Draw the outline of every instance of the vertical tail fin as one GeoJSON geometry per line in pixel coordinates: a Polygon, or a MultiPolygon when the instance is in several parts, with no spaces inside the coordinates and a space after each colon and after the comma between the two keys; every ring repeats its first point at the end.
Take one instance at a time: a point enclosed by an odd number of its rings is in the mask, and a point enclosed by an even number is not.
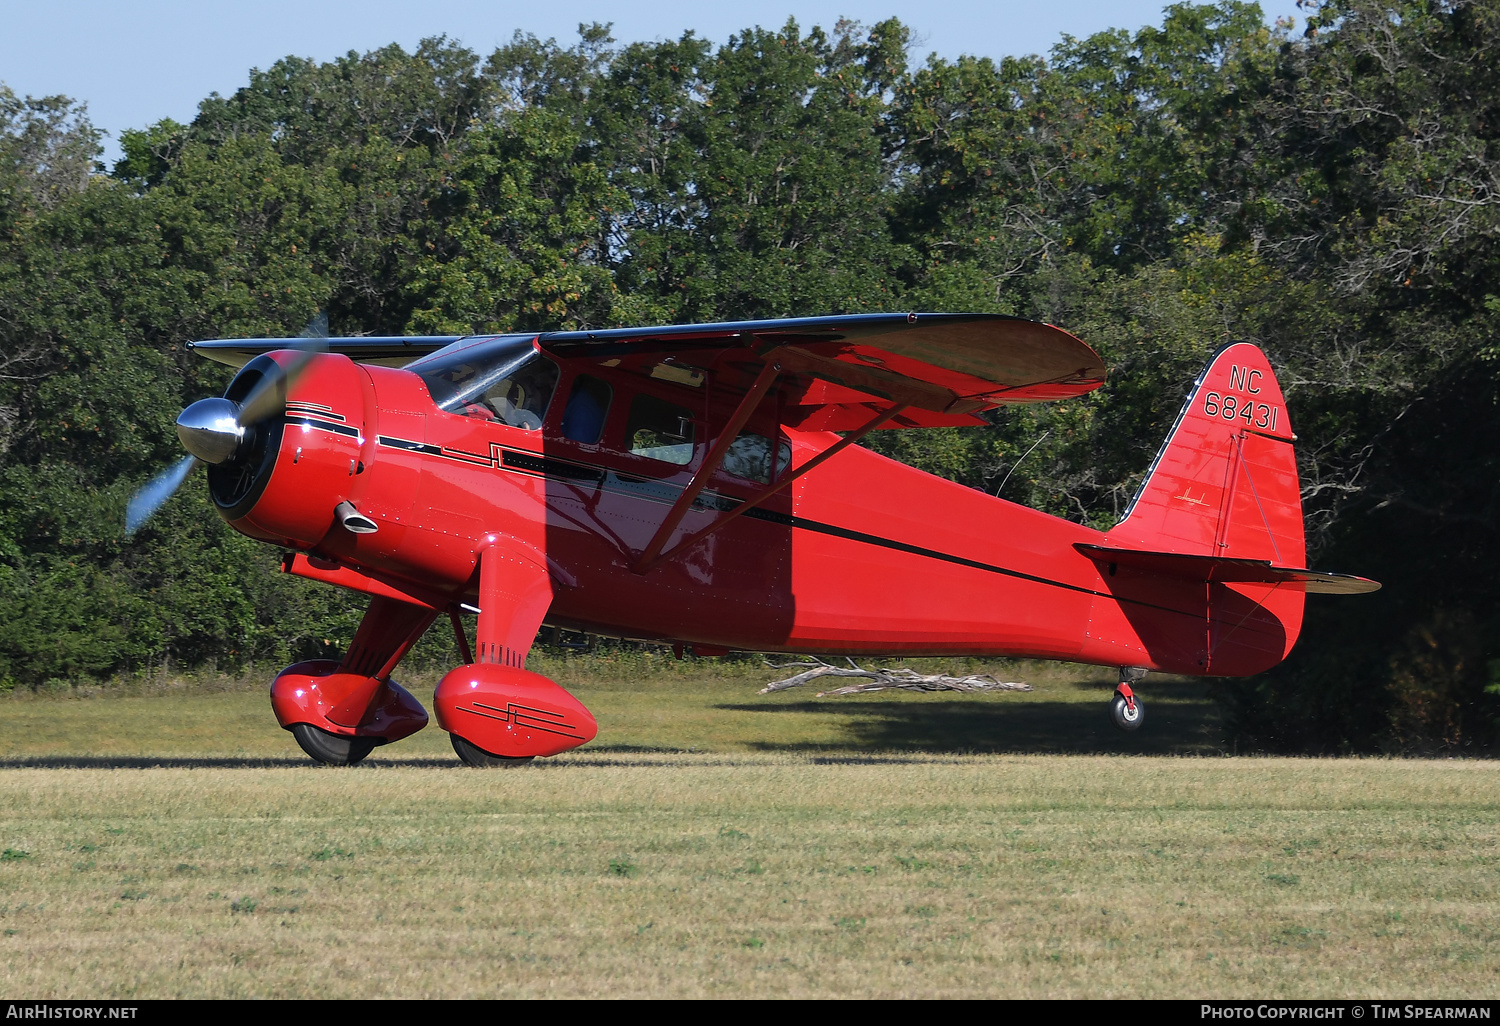
{"type": "Polygon", "coordinates": [[[1199,376],[1173,428],[1124,518],[1107,536],[1110,546],[1201,556],[1266,560],[1278,567],[1303,567],[1306,555],[1299,482],[1293,449],[1294,437],[1281,389],[1264,354],[1254,344],[1239,342],[1221,348],[1199,376]]]}
{"type": "Polygon", "coordinates": [[[1361,578],[1305,570],[1305,539],[1292,432],[1282,392],[1263,353],[1249,343],[1236,343],[1219,350],[1197,380],[1175,424],[1125,517],[1107,534],[1105,546],[1078,546],[1106,571],[1100,576],[1113,601],[1096,603],[1090,628],[1107,637],[1106,618],[1117,613],[1158,667],[1179,672],[1240,676],[1260,672],[1283,660],[1297,641],[1307,592],[1358,593],[1378,589],[1378,583],[1361,578]]]}

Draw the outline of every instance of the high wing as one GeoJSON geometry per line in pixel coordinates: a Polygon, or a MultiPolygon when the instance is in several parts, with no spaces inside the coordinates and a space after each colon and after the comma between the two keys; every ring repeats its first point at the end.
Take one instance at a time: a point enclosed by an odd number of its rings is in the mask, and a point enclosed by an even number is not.
{"type": "Polygon", "coordinates": [[[242,367],[257,356],[279,350],[315,347],[347,356],[356,362],[399,367],[461,340],[465,336],[394,336],[386,337],[217,339],[187,342],[187,348],[208,359],[237,368],[242,367]]]}
{"type": "MultiPolygon", "coordinates": [[[[643,353],[720,358],[737,350],[758,364],[771,357],[800,384],[787,398],[806,409],[800,426],[847,431],[850,422],[866,419],[869,403],[901,405],[906,411],[891,426],[981,423],[973,414],[1002,405],[1057,400],[1087,393],[1103,384],[1105,368],[1097,353],[1071,334],[1053,326],[1003,315],[881,313],[653,327],[531,333],[538,347],[560,359],[605,359],[643,353]]],[[[278,349],[317,345],[359,361],[399,367],[453,344],[476,344],[498,336],[426,336],[313,339],[208,340],[188,344],[198,354],[238,368],[258,355],[278,349]]]]}
{"type": "Polygon", "coordinates": [[[1105,367],[1096,352],[1072,335],[1051,325],[1000,315],[971,314],[879,313],[663,327],[543,333],[537,339],[539,347],[560,357],[603,357],[645,352],[683,354],[695,350],[747,349],[762,359],[774,354],[785,370],[862,394],[857,397],[816,389],[810,390],[808,405],[881,399],[936,413],[961,416],[1002,405],[1069,398],[1092,390],[1104,383],[1105,367]]]}

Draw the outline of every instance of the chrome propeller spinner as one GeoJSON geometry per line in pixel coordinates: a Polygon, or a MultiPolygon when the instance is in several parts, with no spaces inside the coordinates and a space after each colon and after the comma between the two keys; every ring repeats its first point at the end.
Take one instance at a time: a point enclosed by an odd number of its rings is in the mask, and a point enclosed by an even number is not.
{"type": "Polygon", "coordinates": [[[245,426],[239,422],[241,407],[228,399],[213,397],[196,401],[183,410],[176,421],[177,434],[185,449],[203,462],[218,465],[233,457],[244,438],[245,426]]]}

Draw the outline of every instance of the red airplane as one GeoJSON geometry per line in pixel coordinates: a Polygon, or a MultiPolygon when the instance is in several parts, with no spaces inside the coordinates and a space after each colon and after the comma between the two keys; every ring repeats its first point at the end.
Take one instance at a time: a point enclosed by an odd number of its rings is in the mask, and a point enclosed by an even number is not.
{"type": "Polygon", "coordinates": [[[280,672],[270,689],[274,713],[314,760],[347,765],[426,726],[424,706],[390,678],[400,659],[440,615],[449,618],[465,663],[442,677],[432,704],[460,759],[471,766],[501,766],[578,747],[597,734],[593,715],[561,686],[523,667],[540,626],[673,643],[707,656],[749,651],[1036,657],[1121,667],[1111,718],[1127,731],[1141,726],[1145,709],[1132,687],[1148,670],[1216,676],[1254,675],[1282,661],[1298,638],[1306,592],[1371,592],[1375,581],[1307,570],[1291,421],[1271,366],[1253,344],[1226,345],[1205,367],[1124,519],[1103,533],[930,475],[857,446],[874,429],[984,424],[978,414],[1004,405],[1071,398],[1100,387],[1106,370],[1094,350],[1057,327],[998,315],[871,314],[666,327],[468,337],[220,340],[195,343],[198,353],[241,368],[223,396],[193,402],[177,420],[188,458],[139,493],[127,516],[132,531],[203,461],[214,506],[235,530],[286,550],[283,571],[367,593],[371,603],[343,659],[300,662],[280,672]],[[472,648],[460,613],[478,613],[472,648]]]}

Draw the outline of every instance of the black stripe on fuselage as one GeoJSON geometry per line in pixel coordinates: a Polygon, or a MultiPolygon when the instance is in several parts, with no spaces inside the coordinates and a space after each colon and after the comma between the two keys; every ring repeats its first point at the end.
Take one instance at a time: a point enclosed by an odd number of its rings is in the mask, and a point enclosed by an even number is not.
{"type": "Polygon", "coordinates": [[[377,435],[377,443],[382,446],[436,456],[443,456],[442,450],[439,446],[397,438],[392,436],[377,435]]]}
{"type": "Polygon", "coordinates": [[[359,431],[354,427],[339,423],[334,423],[303,415],[288,415],[286,419],[287,427],[309,427],[355,438],[359,437],[359,431]]]}
{"type": "MultiPolygon", "coordinates": [[[[760,507],[746,511],[746,517],[902,552],[1073,592],[1195,617],[1192,612],[1125,597],[940,551],[760,507]]],[[[536,454],[529,451],[500,447],[500,469],[570,484],[591,484],[604,490],[669,506],[683,490],[682,486],[615,472],[604,467],[536,454]]],[[[377,436],[379,444],[474,465],[474,460],[432,445],[386,436],[377,436]]],[[[693,502],[694,510],[727,512],[744,503],[742,499],[705,489],[693,502]]]]}
{"type": "MultiPolygon", "coordinates": [[[[1115,598],[1108,593],[991,564],[948,553],[794,516],[783,516],[792,526],[826,535],[878,546],[1028,581],[1052,586],[1088,595],[1115,598]]],[[[754,517],[759,510],[751,510],[744,515],[754,517]]]]}

